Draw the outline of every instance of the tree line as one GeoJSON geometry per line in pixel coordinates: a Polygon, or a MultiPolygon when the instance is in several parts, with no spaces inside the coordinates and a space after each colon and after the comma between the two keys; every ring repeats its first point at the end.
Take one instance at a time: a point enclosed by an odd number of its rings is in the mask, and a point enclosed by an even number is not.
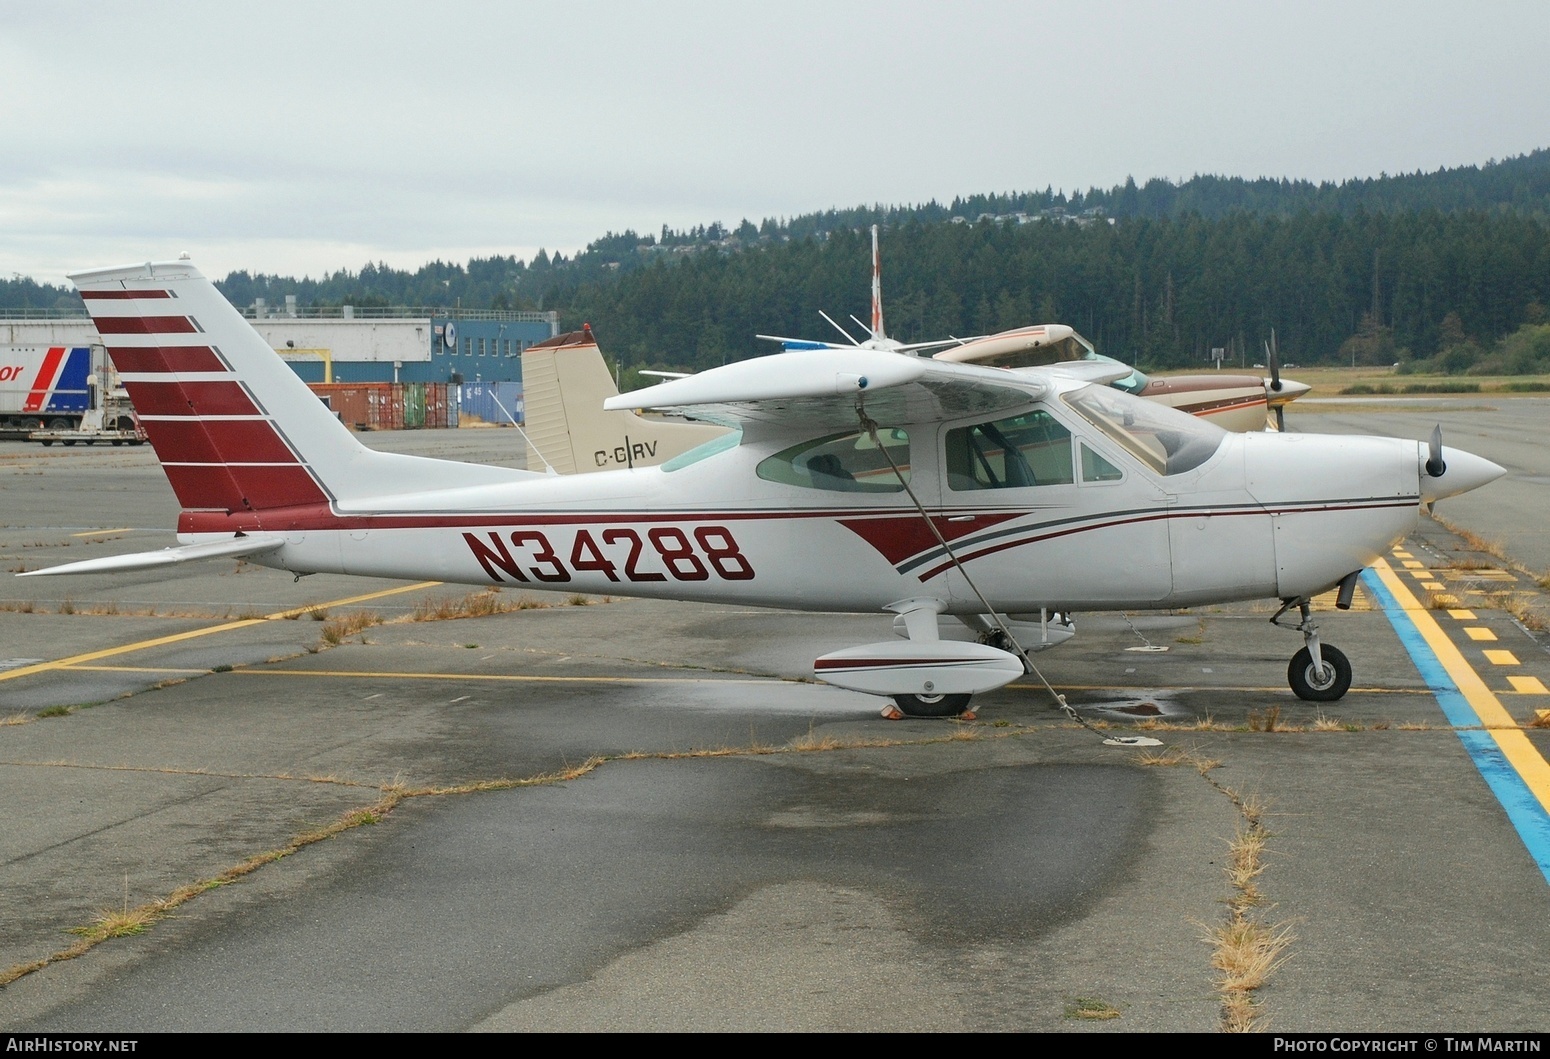
{"type": "MultiPolygon", "coordinates": [[[[541,251],[530,260],[500,255],[459,264],[436,260],[412,271],[373,264],[312,279],[237,271],[216,283],[239,308],[293,294],[304,307],[347,304],[559,310],[565,327],[591,322],[607,350],[626,365],[695,369],[770,351],[757,332],[838,339],[818,314],[866,316],[870,265],[867,227],[883,225],[884,295],[890,335],[907,341],[985,333],[1035,322],[1071,323],[1108,354],[1152,368],[1198,365],[1217,347],[1250,364],[1273,329],[1286,359],[1304,362],[1404,363],[1458,369],[1485,365],[1538,363],[1535,340],[1502,345],[1522,327],[1543,327],[1550,281],[1550,149],[1480,166],[1331,183],[1198,176],[1186,181],[1151,180],[1067,195],[1057,191],[959,197],[946,205],[876,206],[650,233],[608,233],[572,257],[541,251]]],[[[0,308],[79,307],[73,291],[17,277],[0,283],[0,308]]]]}

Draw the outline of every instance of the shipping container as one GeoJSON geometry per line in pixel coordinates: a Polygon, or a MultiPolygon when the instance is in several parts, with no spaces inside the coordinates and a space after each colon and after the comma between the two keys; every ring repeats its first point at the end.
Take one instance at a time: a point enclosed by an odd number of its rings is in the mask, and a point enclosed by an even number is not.
{"type": "Polygon", "coordinates": [[[458,386],[460,414],[488,423],[504,425],[523,422],[523,390],[521,382],[477,382],[458,386]]]}
{"type": "Polygon", "coordinates": [[[449,386],[444,383],[350,383],[320,384],[309,384],[314,393],[327,400],[330,407],[347,427],[360,431],[456,427],[458,423],[457,409],[449,399],[449,386]]]}

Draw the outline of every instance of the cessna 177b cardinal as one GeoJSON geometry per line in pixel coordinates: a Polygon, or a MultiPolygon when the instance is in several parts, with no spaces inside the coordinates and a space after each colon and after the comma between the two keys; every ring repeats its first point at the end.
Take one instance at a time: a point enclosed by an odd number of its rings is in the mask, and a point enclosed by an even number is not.
{"type": "Polygon", "coordinates": [[[67,564],[36,575],[143,569],[208,557],[239,556],[278,569],[684,599],[820,611],[891,613],[905,638],[840,649],[815,660],[815,675],[842,687],[893,698],[905,714],[948,715],[1025,672],[1026,651],[1069,635],[1070,627],[1040,620],[1052,612],[1167,607],[1271,597],[1300,612],[1305,645],[1290,664],[1290,684],[1304,699],[1339,699],[1352,678],[1345,656],[1319,639],[1307,600],[1338,584],[1347,602],[1359,571],[1415,525],[1420,505],[1483,485],[1503,472],[1487,460],[1432,444],[1371,437],[1229,433],[1210,423],[1094,382],[1094,364],[1014,371],[864,349],[791,351],[729,365],[610,399],[607,406],[677,412],[738,428],[659,466],[568,477],[377,452],[358,443],[191,263],[182,261],[86,271],[72,276],[114,360],[181,505],[178,548],[67,564]]]}

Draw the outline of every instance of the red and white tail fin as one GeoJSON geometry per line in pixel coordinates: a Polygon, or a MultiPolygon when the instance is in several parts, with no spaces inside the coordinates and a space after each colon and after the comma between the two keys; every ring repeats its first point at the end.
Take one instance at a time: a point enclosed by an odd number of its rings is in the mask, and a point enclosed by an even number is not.
{"type": "Polygon", "coordinates": [[[188,260],[85,271],[72,275],[182,507],[187,511],[212,511],[250,517],[282,509],[315,508],[344,500],[360,502],[399,494],[511,481],[525,472],[376,452],[361,445],[206,278],[188,260]]]}
{"type": "Polygon", "coordinates": [[[871,323],[872,339],[878,340],[887,338],[884,327],[881,292],[879,237],[879,227],[874,224],[871,229],[872,245],[871,323]]]}

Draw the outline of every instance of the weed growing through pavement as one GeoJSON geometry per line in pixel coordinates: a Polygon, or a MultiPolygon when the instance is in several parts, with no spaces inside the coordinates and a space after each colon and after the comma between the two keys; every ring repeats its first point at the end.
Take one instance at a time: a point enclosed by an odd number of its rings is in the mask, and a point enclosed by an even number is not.
{"type": "Polygon", "coordinates": [[[1115,1019],[1121,1017],[1121,1011],[1099,998],[1078,997],[1073,999],[1065,1008],[1065,1017],[1069,1019],[1101,1021],[1115,1019]]]}
{"type": "Polygon", "coordinates": [[[370,627],[381,624],[383,620],[376,611],[362,610],[344,614],[324,624],[321,634],[322,641],[331,646],[337,646],[346,639],[361,632],[370,627]]]}

